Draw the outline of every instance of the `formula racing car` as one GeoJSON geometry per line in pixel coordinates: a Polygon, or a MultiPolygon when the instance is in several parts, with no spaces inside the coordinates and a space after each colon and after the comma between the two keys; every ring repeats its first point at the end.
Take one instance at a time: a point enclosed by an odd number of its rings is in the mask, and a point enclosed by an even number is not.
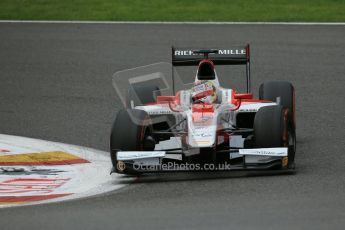
{"type": "Polygon", "coordinates": [[[204,170],[226,170],[230,171],[243,170],[293,170],[296,147],[295,94],[293,85],[285,81],[271,81],[261,84],[258,99],[254,99],[251,90],[250,67],[250,52],[249,45],[220,49],[206,49],[172,48],[172,67],[181,66],[197,66],[196,73],[193,83],[190,88],[179,90],[175,89],[174,75],[172,85],[173,95],[162,95],[160,87],[154,84],[139,84],[134,80],[129,84],[125,100],[126,108],[118,112],[111,131],[110,144],[111,159],[113,167],[112,172],[127,174],[136,174],[162,172],[204,170]],[[235,89],[223,88],[220,83],[216,70],[216,65],[245,65],[246,85],[246,92],[239,92],[235,89]]]}

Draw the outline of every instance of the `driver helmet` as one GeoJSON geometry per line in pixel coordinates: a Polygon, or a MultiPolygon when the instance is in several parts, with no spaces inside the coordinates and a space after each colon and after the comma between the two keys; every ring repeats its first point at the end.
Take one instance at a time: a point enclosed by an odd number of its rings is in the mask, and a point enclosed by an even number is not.
{"type": "Polygon", "coordinates": [[[216,88],[212,80],[199,80],[195,82],[193,87],[191,90],[191,94],[193,103],[204,103],[211,104],[215,103],[217,99],[216,88]]]}

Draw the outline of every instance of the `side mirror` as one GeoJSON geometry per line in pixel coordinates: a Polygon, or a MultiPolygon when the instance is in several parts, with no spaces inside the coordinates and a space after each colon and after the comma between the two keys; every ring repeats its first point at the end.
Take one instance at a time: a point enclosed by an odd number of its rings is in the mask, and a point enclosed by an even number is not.
{"type": "Polygon", "coordinates": [[[253,99],[253,94],[251,93],[243,93],[239,94],[235,94],[234,96],[234,99],[241,99],[239,100],[246,99],[253,99]]]}

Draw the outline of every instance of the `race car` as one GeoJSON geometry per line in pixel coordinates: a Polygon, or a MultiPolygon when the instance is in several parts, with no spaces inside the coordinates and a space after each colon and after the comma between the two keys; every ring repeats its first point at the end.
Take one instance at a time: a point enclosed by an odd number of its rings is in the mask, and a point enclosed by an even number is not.
{"type": "Polygon", "coordinates": [[[250,49],[249,44],[245,46],[237,46],[229,48],[213,49],[172,48],[172,66],[196,66],[196,73],[192,87],[182,90],[176,90],[173,76],[173,95],[161,95],[159,85],[149,84],[130,84],[126,97],[126,108],[118,112],[112,127],[110,141],[110,154],[113,167],[112,172],[137,175],[147,173],[186,171],[212,171],[223,170],[227,171],[250,170],[293,170],[295,166],[294,161],[296,149],[295,94],[293,85],[285,81],[271,81],[261,84],[258,99],[254,99],[251,90],[250,67],[250,49]],[[216,65],[245,65],[246,75],[246,92],[238,93],[235,89],[221,88],[216,70],[216,65]]]}

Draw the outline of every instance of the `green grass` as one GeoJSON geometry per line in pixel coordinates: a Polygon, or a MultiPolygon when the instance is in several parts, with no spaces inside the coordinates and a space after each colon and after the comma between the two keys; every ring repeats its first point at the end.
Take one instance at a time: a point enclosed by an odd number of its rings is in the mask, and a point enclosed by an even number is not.
{"type": "Polygon", "coordinates": [[[323,22],[345,22],[345,0],[0,0],[0,19],[27,20],[98,20],[127,21],[284,21],[323,22]]]}

